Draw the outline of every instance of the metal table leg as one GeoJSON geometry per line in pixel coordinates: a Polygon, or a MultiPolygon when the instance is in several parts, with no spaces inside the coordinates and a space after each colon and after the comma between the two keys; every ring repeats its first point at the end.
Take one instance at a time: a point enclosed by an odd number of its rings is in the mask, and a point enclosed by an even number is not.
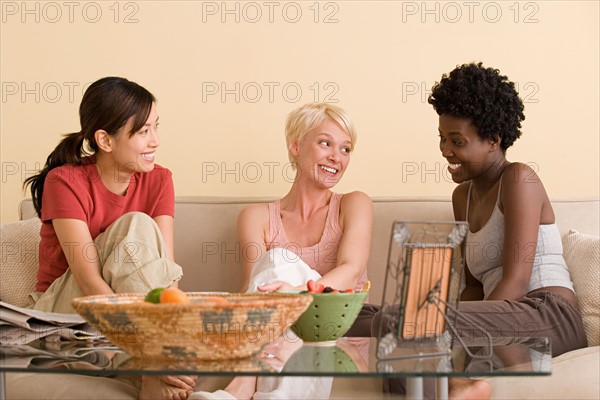
{"type": "Polygon", "coordinates": [[[406,379],[407,387],[406,399],[411,400],[422,400],[424,396],[423,389],[423,377],[410,377],[406,379]]]}
{"type": "Polygon", "coordinates": [[[441,400],[448,400],[448,378],[446,377],[439,377],[437,378],[436,379],[436,399],[441,400]]]}

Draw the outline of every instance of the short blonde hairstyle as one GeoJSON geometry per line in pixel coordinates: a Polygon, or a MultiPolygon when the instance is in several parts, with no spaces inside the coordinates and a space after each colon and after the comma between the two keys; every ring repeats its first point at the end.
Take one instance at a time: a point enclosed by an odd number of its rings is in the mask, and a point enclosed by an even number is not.
{"type": "Polygon", "coordinates": [[[341,107],[326,103],[308,103],[294,110],[288,115],[285,126],[285,133],[288,150],[288,158],[294,167],[297,161],[295,155],[289,150],[292,143],[296,142],[300,143],[309,132],[316,128],[328,119],[334,120],[350,137],[351,145],[349,150],[353,151],[357,138],[357,134],[351,120],[345,111],[341,107]]]}

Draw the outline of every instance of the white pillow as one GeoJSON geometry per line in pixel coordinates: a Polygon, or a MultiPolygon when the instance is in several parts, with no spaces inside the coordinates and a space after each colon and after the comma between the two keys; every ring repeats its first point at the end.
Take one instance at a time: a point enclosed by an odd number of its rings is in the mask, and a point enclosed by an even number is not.
{"type": "Polygon", "coordinates": [[[600,345],[600,237],[581,233],[571,230],[563,239],[564,257],[569,269],[582,315],[589,346],[595,346],[600,345]]]}
{"type": "Polygon", "coordinates": [[[18,222],[0,225],[0,247],[1,251],[0,268],[0,300],[18,306],[23,307],[28,305],[27,296],[35,289],[36,277],[38,268],[40,233],[41,222],[37,217],[18,222]]]}

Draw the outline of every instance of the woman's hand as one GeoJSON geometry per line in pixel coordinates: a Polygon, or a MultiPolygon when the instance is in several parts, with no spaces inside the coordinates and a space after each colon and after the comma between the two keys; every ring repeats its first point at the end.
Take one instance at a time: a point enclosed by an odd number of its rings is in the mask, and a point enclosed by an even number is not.
{"type": "Polygon", "coordinates": [[[307,290],[301,287],[295,287],[285,282],[281,281],[275,281],[273,282],[267,283],[257,287],[260,292],[277,292],[298,291],[307,290]]]}

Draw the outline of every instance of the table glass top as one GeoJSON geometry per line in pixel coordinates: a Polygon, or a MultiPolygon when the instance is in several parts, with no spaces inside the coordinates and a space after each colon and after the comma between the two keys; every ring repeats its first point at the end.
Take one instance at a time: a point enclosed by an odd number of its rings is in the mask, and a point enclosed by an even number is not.
{"type": "Polygon", "coordinates": [[[243,359],[206,361],[200,360],[148,360],[133,358],[107,342],[50,342],[38,341],[28,345],[10,346],[0,346],[0,371],[17,372],[75,373],[93,375],[148,375],[185,374],[229,376],[235,375],[274,376],[415,377],[450,376],[550,375],[551,371],[551,353],[549,340],[545,338],[494,338],[490,346],[480,341],[466,341],[466,347],[455,341],[439,339],[435,342],[397,343],[383,353],[377,338],[342,338],[334,342],[314,344],[286,340],[282,337],[266,346],[255,356],[243,359]]]}

